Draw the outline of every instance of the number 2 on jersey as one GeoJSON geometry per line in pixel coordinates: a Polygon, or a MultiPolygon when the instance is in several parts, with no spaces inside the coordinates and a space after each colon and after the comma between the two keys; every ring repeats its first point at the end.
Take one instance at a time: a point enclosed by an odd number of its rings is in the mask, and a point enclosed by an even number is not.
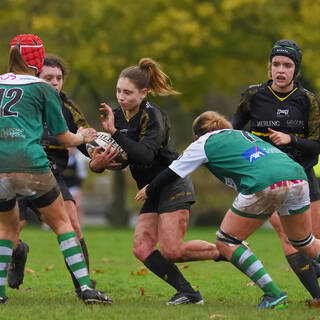
{"type": "Polygon", "coordinates": [[[18,112],[11,111],[11,109],[14,105],[20,101],[23,94],[23,90],[19,88],[11,88],[7,90],[3,88],[0,88],[0,102],[1,116],[6,117],[16,117],[18,116],[18,112]],[[9,98],[9,100],[4,103],[4,98],[9,98]]]}

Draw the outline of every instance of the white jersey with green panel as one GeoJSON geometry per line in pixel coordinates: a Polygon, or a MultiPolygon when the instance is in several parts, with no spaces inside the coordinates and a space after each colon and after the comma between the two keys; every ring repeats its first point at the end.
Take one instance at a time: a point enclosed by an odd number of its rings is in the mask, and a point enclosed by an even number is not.
{"type": "Polygon", "coordinates": [[[25,75],[18,75],[11,73],[0,75],[0,172],[4,173],[15,172],[27,172],[32,173],[50,171],[49,163],[40,141],[43,134],[43,124],[46,122],[51,134],[55,135],[63,133],[68,130],[61,110],[61,101],[59,95],[51,85],[36,77],[25,75]]]}
{"type": "Polygon", "coordinates": [[[169,168],[181,177],[186,177],[198,167],[203,164],[220,180],[225,184],[235,189],[243,194],[253,194],[277,182],[285,180],[307,180],[305,172],[302,166],[295,162],[284,153],[277,148],[248,132],[236,130],[226,129],[207,133],[191,144],[177,160],[173,161],[169,168]]]}

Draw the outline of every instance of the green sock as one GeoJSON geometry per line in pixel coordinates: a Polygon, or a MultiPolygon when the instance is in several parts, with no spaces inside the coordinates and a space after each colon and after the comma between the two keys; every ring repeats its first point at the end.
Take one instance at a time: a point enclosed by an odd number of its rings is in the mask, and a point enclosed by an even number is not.
{"type": "Polygon", "coordinates": [[[80,287],[85,286],[91,287],[91,282],[88,273],[87,265],[86,265],[82,251],[77,240],[75,232],[71,232],[58,235],[58,241],[65,260],[73,274],[79,283],[80,287]]]}
{"type": "Polygon", "coordinates": [[[266,295],[274,297],[280,297],[281,292],[277,285],[273,282],[271,278],[264,268],[262,264],[250,250],[240,245],[233,254],[230,262],[234,265],[241,271],[245,274],[263,290],[266,295]]]}
{"type": "Polygon", "coordinates": [[[8,265],[11,261],[13,250],[13,244],[12,240],[0,239],[0,294],[1,298],[6,296],[6,292],[5,288],[6,284],[7,271],[8,265]]]}

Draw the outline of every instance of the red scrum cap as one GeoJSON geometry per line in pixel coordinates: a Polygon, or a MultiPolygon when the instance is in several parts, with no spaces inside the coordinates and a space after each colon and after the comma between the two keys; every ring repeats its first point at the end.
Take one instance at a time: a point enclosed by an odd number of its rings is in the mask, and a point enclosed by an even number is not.
{"type": "Polygon", "coordinates": [[[37,73],[40,73],[42,68],[45,54],[45,49],[41,40],[38,36],[31,34],[22,34],[15,37],[11,42],[10,46],[10,50],[15,46],[19,47],[21,55],[29,67],[36,69],[37,73]]]}

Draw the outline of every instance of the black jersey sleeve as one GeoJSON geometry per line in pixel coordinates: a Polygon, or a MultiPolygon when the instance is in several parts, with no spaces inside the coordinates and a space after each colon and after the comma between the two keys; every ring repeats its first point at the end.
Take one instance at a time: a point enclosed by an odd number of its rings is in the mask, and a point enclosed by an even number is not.
{"type": "MultiPolygon", "coordinates": [[[[64,102],[65,111],[64,115],[66,120],[69,131],[75,134],[80,127],[88,128],[90,127],[83,114],[74,106],[70,103],[66,102],[64,102]]],[[[89,155],[86,149],[86,144],[82,144],[77,147],[77,148],[81,153],[87,157],[89,157],[89,155]]]]}
{"type": "Polygon", "coordinates": [[[305,153],[310,154],[320,154],[320,141],[310,140],[298,137],[292,134],[290,134],[291,140],[290,145],[291,145],[296,148],[299,149],[305,153]]]}
{"type": "Polygon", "coordinates": [[[146,189],[146,194],[149,198],[159,193],[161,190],[163,188],[177,179],[181,177],[169,168],[168,168],[164,170],[153,179],[146,189]]]}
{"type": "Polygon", "coordinates": [[[249,90],[244,91],[241,95],[240,103],[235,113],[232,117],[232,118],[231,122],[234,129],[243,129],[245,126],[249,121],[251,117],[250,114],[250,100],[251,96],[249,94],[249,90]]]}
{"type": "Polygon", "coordinates": [[[298,137],[290,133],[291,139],[291,145],[296,148],[306,153],[311,154],[320,154],[320,105],[318,100],[314,94],[304,89],[310,103],[310,107],[308,117],[308,135],[304,138],[298,137]]]}
{"type": "Polygon", "coordinates": [[[162,114],[156,110],[151,109],[148,112],[144,111],[140,118],[140,127],[139,142],[129,138],[126,134],[120,132],[118,129],[112,136],[117,143],[127,152],[130,160],[142,164],[149,164],[156,156],[162,146],[165,139],[167,127],[166,126],[166,119],[164,119],[162,114]]]}
{"type": "Polygon", "coordinates": [[[142,142],[137,142],[129,138],[124,134],[117,130],[112,136],[117,143],[126,151],[130,159],[141,164],[147,164],[151,162],[154,158],[156,153],[159,148],[152,141],[146,140],[142,142]]]}

